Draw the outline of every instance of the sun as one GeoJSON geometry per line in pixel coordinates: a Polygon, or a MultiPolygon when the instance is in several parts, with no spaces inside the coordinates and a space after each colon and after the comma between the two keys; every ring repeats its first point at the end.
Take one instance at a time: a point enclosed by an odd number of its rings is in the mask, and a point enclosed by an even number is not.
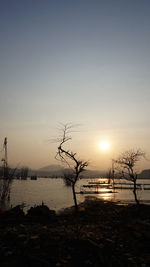
{"type": "Polygon", "coordinates": [[[99,148],[102,150],[108,150],[110,146],[109,142],[105,140],[101,141],[99,144],[99,148]]]}

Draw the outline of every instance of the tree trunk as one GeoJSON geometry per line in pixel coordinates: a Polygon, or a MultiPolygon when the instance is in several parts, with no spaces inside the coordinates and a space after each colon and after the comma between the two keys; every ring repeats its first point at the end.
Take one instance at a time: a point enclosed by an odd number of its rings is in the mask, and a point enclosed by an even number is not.
{"type": "Polygon", "coordinates": [[[75,188],[75,184],[73,182],[72,187],[73,197],[76,213],[78,211],[77,198],[76,197],[75,188]]]}
{"type": "Polygon", "coordinates": [[[139,205],[140,204],[138,199],[137,198],[136,189],[137,191],[136,185],[136,181],[134,181],[134,187],[133,192],[136,204],[139,205]]]}

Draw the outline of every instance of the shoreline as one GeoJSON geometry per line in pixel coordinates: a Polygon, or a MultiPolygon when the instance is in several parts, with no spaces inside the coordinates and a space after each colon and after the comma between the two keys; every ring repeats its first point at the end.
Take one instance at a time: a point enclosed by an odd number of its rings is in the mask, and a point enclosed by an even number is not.
{"type": "MultiPolygon", "coordinates": [[[[55,266],[59,267],[64,266],[137,266],[150,266],[150,257],[149,250],[150,234],[149,230],[150,224],[150,206],[146,205],[140,205],[138,206],[130,204],[126,205],[117,205],[114,203],[100,200],[96,198],[89,198],[79,205],[79,211],[77,215],[72,207],[64,210],[52,217],[47,217],[46,212],[35,216],[26,216],[22,213],[15,215],[1,216],[0,225],[0,235],[1,239],[0,246],[1,251],[0,256],[1,266],[29,266],[55,266]]],[[[44,208],[47,213],[49,209],[44,208]]]]}

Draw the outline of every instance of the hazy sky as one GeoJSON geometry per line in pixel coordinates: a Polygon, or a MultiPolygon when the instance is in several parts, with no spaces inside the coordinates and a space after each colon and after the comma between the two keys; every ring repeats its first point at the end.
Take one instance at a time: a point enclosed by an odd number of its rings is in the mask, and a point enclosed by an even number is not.
{"type": "Polygon", "coordinates": [[[48,140],[58,135],[58,124],[70,122],[82,125],[77,128],[78,132],[73,133],[72,148],[85,160],[89,159],[91,163],[90,168],[104,169],[110,167],[112,157],[116,157],[121,151],[131,148],[142,148],[147,154],[147,160],[141,166],[145,168],[150,168],[150,33],[150,0],[56,0],[0,0],[0,139],[0,145],[2,149],[3,137],[8,136],[8,143],[9,163],[14,165],[18,164],[36,168],[55,163],[54,157],[57,147],[57,143],[52,143],[48,140]],[[97,143],[106,138],[110,143],[110,149],[106,151],[100,151],[97,143]]]}

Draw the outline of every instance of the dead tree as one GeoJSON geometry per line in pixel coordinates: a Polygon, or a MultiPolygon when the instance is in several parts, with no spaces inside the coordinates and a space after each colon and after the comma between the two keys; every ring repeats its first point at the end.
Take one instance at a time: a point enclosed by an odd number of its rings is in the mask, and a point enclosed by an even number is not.
{"type": "Polygon", "coordinates": [[[16,169],[14,169],[8,168],[8,165],[7,167],[7,176],[5,177],[0,178],[0,205],[4,205],[2,204],[6,202],[5,201],[10,199],[10,194],[11,186],[13,179],[15,175],[16,169]]]}
{"type": "Polygon", "coordinates": [[[138,200],[136,191],[137,187],[137,174],[135,170],[136,163],[141,160],[141,158],[145,156],[145,153],[140,149],[136,149],[138,150],[128,150],[122,153],[122,154],[118,159],[114,160],[115,165],[117,165],[115,169],[119,170],[118,171],[119,177],[127,180],[132,182],[133,184],[133,192],[136,203],[137,204],[139,204],[139,200],[138,200]]]}
{"type": "Polygon", "coordinates": [[[64,124],[66,125],[62,125],[62,134],[60,138],[56,141],[59,141],[58,152],[57,150],[56,159],[58,159],[62,161],[60,162],[67,164],[72,171],[72,174],[70,175],[68,174],[64,176],[64,178],[71,186],[72,188],[73,198],[76,212],[78,210],[76,194],[75,189],[76,182],[77,182],[80,176],[80,173],[84,171],[88,165],[88,161],[79,160],[76,153],[73,152],[64,147],[66,143],[72,139],[70,135],[69,137],[69,133],[71,132],[71,128],[74,127],[70,124],[64,124]]]}
{"type": "Polygon", "coordinates": [[[10,196],[10,192],[12,181],[13,180],[16,169],[12,169],[8,167],[8,162],[7,149],[7,145],[8,141],[6,136],[4,139],[3,147],[2,151],[4,151],[4,157],[2,159],[3,165],[0,169],[0,204],[2,204],[8,199],[9,201],[10,196]]]}
{"type": "Polygon", "coordinates": [[[25,179],[23,180],[27,179],[28,175],[29,169],[28,167],[22,167],[20,170],[20,175],[21,179],[25,179]]]}

